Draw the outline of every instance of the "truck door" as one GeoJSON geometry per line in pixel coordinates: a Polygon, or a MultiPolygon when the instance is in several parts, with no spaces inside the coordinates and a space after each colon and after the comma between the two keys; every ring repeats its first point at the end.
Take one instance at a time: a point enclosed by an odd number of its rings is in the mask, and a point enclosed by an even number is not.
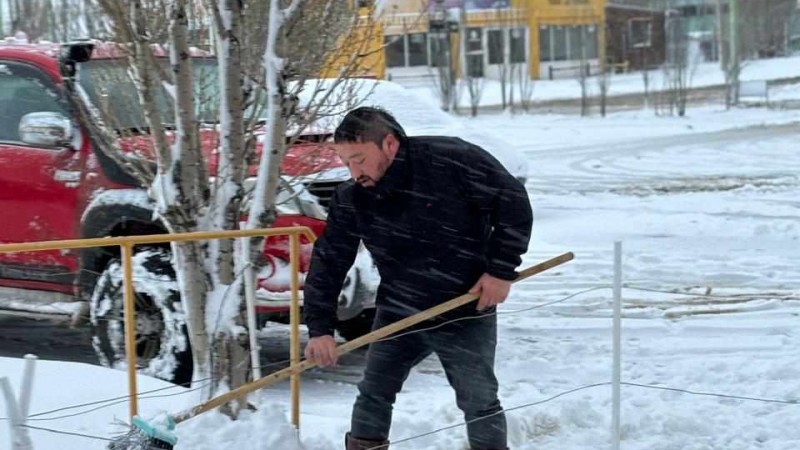
{"type": "MultiPolygon", "coordinates": [[[[69,109],[54,81],[46,73],[32,65],[0,58],[0,243],[9,243],[72,239],[78,236],[78,210],[81,159],[80,152],[68,144],[46,145],[26,140],[20,132],[20,123],[27,114],[45,112],[62,114],[66,119],[70,117],[69,109]]],[[[73,252],[48,251],[10,254],[0,254],[0,285],[22,287],[27,285],[45,283],[70,284],[78,265],[73,252]]]]}

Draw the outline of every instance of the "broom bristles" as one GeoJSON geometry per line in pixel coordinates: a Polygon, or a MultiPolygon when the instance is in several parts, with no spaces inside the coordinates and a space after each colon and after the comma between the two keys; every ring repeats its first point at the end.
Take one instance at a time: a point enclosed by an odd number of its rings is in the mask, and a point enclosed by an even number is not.
{"type": "Polygon", "coordinates": [[[167,425],[167,429],[157,426],[145,421],[139,417],[135,415],[130,431],[112,440],[107,447],[108,450],[161,450],[163,449],[172,450],[178,438],[171,431],[174,427],[174,422],[170,420],[167,425]]]}

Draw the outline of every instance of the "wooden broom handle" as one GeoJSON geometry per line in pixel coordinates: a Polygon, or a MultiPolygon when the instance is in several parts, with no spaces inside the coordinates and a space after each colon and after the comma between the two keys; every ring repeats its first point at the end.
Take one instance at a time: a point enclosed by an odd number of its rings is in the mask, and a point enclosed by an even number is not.
{"type": "MultiPolygon", "coordinates": [[[[462,295],[371,332],[341,345],[336,348],[336,354],[340,356],[400,331],[476,300],[479,296],[471,293],[462,295]]],[[[188,410],[175,415],[173,419],[178,423],[215,408],[264,387],[288,378],[293,375],[304,371],[317,365],[309,360],[305,360],[241,386],[233,390],[209,400],[188,410]]],[[[515,283],[572,260],[575,256],[571,251],[522,270],[513,282],[515,283]]]]}

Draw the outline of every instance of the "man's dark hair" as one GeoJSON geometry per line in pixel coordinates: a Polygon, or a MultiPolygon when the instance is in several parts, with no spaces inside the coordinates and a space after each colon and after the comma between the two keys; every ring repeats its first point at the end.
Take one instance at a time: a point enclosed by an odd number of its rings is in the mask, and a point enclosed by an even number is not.
{"type": "Polygon", "coordinates": [[[348,112],[335,131],[334,138],[334,143],[360,143],[373,142],[380,148],[385,137],[389,134],[393,135],[402,143],[406,143],[407,137],[404,130],[391,113],[378,107],[360,107],[348,112]]]}

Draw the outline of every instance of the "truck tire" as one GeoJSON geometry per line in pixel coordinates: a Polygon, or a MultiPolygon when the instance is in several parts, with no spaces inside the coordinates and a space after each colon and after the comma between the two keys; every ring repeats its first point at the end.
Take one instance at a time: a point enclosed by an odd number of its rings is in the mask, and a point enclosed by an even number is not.
{"type": "MultiPolygon", "coordinates": [[[[133,257],[133,289],[135,294],[137,371],[181,385],[190,385],[192,376],[193,364],[189,339],[174,270],[170,262],[170,252],[165,249],[150,248],[137,251],[133,257]]],[[[93,346],[103,366],[123,369],[127,367],[125,350],[123,268],[119,259],[112,259],[98,278],[93,290],[90,302],[90,316],[93,346]]]]}

